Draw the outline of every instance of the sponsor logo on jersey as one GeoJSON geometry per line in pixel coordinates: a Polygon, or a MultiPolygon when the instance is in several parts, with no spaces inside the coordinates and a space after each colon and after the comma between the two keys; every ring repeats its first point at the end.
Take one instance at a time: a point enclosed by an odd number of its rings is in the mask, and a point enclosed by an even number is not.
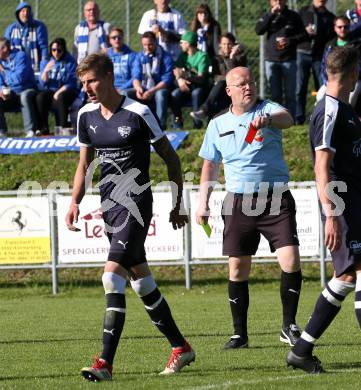
{"type": "Polygon", "coordinates": [[[351,241],[350,242],[350,249],[354,250],[353,251],[353,253],[357,254],[361,253],[361,242],[358,242],[355,240],[351,241]]]}
{"type": "Polygon", "coordinates": [[[131,127],[129,126],[121,126],[119,127],[118,128],[118,132],[120,136],[124,138],[128,136],[129,136],[129,135],[131,131],[131,127]]]}
{"type": "Polygon", "coordinates": [[[361,156],[361,138],[359,139],[352,144],[354,144],[353,148],[353,152],[357,157],[361,156]]]}

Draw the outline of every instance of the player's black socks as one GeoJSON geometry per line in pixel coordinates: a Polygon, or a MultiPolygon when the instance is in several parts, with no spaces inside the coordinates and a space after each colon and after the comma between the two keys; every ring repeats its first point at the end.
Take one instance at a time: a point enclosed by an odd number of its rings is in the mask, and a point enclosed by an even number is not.
{"type": "Polygon", "coordinates": [[[302,281],[302,275],[301,270],[294,272],[290,273],[282,271],[281,273],[280,290],[280,294],[282,303],[283,315],[283,327],[287,327],[291,324],[296,324],[296,317],[302,281]]]}
{"type": "Polygon", "coordinates": [[[234,330],[234,335],[238,335],[242,338],[248,338],[247,325],[247,318],[249,303],[249,296],[248,281],[244,281],[238,282],[229,280],[228,287],[229,301],[232,315],[234,330]]]}
{"type": "Polygon", "coordinates": [[[144,303],[146,311],[147,311],[154,325],[158,328],[161,333],[163,333],[170,343],[173,348],[178,347],[183,347],[185,343],[185,339],[180,332],[172,316],[169,306],[157,287],[153,291],[146,295],[141,297],[144,303]]]}
{"type": "Polygon", "coordinates": [[[311,354],[315,343],[328,327],[335,317],[341,308],[341,305],[348,293],[354,289],[354,284],[352,283],[344,282],[333,278],[322,292],[317,301],[311,317],[304,331],[302,332],[301,337],[293,348],[293,352],[299,356],[303,356],[311,354]]]}
{"type": "Polygon", "coordinates": [[[358,322],[361,329],[361,273],[358,273],[356,282],[355,295],[355,312],[358,322]]]}
{"type": "Polygon", "coordinates": [[[103,350],[101,356],[101,358],[107,361],[111,365],[112,365],[121,334],[123,329],[125,318],[125,311],[126,307],[125,296],[124,294],[112,293],[108,293],[106,296],[106,311],[104,316],[103,333],[103,350]]]}

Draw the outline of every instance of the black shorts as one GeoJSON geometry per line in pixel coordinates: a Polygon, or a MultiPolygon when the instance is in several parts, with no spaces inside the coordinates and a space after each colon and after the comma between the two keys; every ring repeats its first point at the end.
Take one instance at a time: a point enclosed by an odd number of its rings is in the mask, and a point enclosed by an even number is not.
{"type": "MultiPolygon", "coordinates": [[[[342,239],[342,246],[336,251],[331,252],[331,257],[337,278],[347,271],[354,271],[354,262],[361,262],[361,194],[348,186],[348,191],[341,195],[345,203],[345,209],[342,216],[338,217],[341,223],[342,239]]],[[[326,218],[322,217],[324,223],[326,218]]]]}
{"type": "Polygon", "coordinates": [[[142,220],[143,220],[143,226],[131,212],[127,208],[123,207],[108,211],[103,213],[103,218],[105,223],[110,226],[110,231],[106,229],[108,238],[110,242],[110,247],[108,260],[114,261],[122,265],[125,269],[129,269],[134,266],[146,262],[146,256],[144,244],[146,239],[149,227],[152,217],[152,194],[140,197],[135,200],[142,220]]]}
{"type": "MultiPolygon", "coordinates": [[[[288,190],[282,194],[280,202],[280,207],[278,211],[271,210],[272,200],[272,192],[267,195],[265,210],[259,216],[254,216],[246,215],[242,209],[242,205],[244,198],[243,194],[238,194],[228,193],[225,198],[222,209],[222,217],[224,221],[223,242],[223,255],[235,257],[253,255],[257,252],[261,234],[268,240],[271,251],[287,246],[299,245],[296,226],[296,211],[295,202],[290,191],[288,190]]],[[[257,194],[253,194],[251,202],[252,204],[252,209],[256,209],[257,194]]]]}

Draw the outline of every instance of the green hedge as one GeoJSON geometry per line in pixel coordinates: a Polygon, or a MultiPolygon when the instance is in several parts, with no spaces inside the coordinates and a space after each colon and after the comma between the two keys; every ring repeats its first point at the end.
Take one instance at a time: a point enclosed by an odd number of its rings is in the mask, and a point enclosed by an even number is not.
{"type": "MultiPolygon", "coordinates": [[[[71,188],[78,157],[78,154],[74,152],[60,153],[36,154],[22,156],[14,155],[0,155],[0,168],[2,173],[0,177],[0,190],[8,190],[17,189],[22,182],[27,181],[35,181],[39,182],[42,188],[46,188],[52,181],[62,181],[68,183],[71,188]]],[[[308,142],[307,127],[303,126],[296,126],[284,131],[284,149],[286,160],[290,169],[291,181],[300,181],[313,180],[313,175],[308,142]]],[[[194,173],[194,183],[198,184],[202,165],[202,159],[197,156],[204,136],[204,130],[191,130],[189,136],[178,151],[178,154],[181,160],[183,173],[191,172],[194,173]]],[[[151,176],[155,184],[167,180],[167,173],[164,165],[156,154],[152,153],[151,162],[151,176]]]]}

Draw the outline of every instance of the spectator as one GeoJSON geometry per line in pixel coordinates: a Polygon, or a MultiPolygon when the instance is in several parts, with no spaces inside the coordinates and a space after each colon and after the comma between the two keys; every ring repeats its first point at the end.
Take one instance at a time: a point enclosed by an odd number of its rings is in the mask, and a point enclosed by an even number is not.
{"type": "Polygon", "coordinates": [[[156,37],[153,32],[145,32],[142,37],[141,41],[143,49],[136,57],[133,67],[132,77],[134,89],[126,94],[132,98],[137,100],[142,103],[147,104],[153,112],[155,111],[161,125],[162,129],[166,129],[166,118],[169,94],[174,81],[173,72],[173,61],[171,55],[163,50],[157,43],[156,37]]]}
{"type": "Polygon", "coordinates": [[[68,127],[68,120],[69,108],[78,95],[76,72],[76,61],[72,55],[67,51],[66,42],[63,38],[56,38],[50,44],[49,49],[50,59],[48,63],[43,66],[41,70],[40,81],[41,90],[36,97],[36,104],[39,117],[38,129],[35,135],[49,135],[48,114],[50,109],[54,109],[56,113],[56,126],[68,127]]]}
{"type": "Polygon", "coordinates": [[[361,0],[355,0],[355,8],[347,10],[346,13],[347,18],[350,20],[351,25],[350,29],[351,31],[358,30],[361,26],[361,0]]]}
{"type": "Polygon", "coordinates": [[[180,35],[185,32],[186,26],[182,15],[176,9],[169,7],[170,0],[154,0],[155,8],[144,13],[138,28],[138,33],[142,34],[147,31],[153,31],[156,35],[159,45],[166,51],[171,54],[173,60],[175,61],[178,57],[180,53],[179,43],[180,35]]]}
{"type": "MultiPolygon", "coordinates": [[[[316,100],[318,102],[323,98],[326,92],[327,75],[326,72],[326,64],[327,58],[331,52],[335,47],[354,46],[359,50],[359,42],[352,40],[350,29],[350,21],[346,16],[342,15],[335,18],[334,29],[336,33],[336,37],[327,43],[324,55],[322,60],[321,71],[321,76],[322,84],[317,93],[316,100]]],[[[349,103],[354,107],[356,107],[358,97],[361,91],[361,65],[359,71],[359,79],[357,82],[353,91],[351,91],[349,98],[349,103]]]]}
{"type": "Polygon", "coordinates": [[[296,74],[297,70],[296,59],[296,48],[298,43],[307,38],[307,34],[304,28],[301,17],[295,12],[289,9],[286,5],[286,0],[270,0],[270,10],[262,14],[256,25],[256,34],[261,35],[267,33],[265,47],[265,60],[266,76],[269,83],[271,96],[272,100],[282,104],[282,98],[284,92],[285,101],[284,105],[291,113],[295,118],[296,106],[296,97],[295,93],[296,87],[296,74]]]}
{"type": "Polygon", "coordinates": [[[106,52],[108,47],[107,40],[111,27],[110,23],[105,22],[99,19],[100,17],[100,10],[98,4],[94,1],[87,1],[84,6],[84,19],[76,26],[74,36],[74,41],[73,54],[76,59],[78,64],[89,54],[96,53],[101,51],[106,52]]]}
{"type": "Polygon", "coordinates": [[[114,84],[119,93],[125,90],[132,88],[132,79],[131,75],[133,63],[136,53],[127,46],[123,41],[124,33],[122,29],[117,27],[113,27],[110,31],[109,36],[109,41],[111,46],[108,50],[108,55],[111,59],[113,63],[114,67],[114,84]]]}
{"type": "Polygon", "coordinates": [[[218,52],[219,41],[221,33],[221,28],[218,22],[214,18],[210,9],[208,5],[203,3],[198,6],[193,20],[189,29],[197,34],[197,48],[202,51],[208,54],[209,58],[213,58],[218,52]]]}
{"type": "Polygon", "coordinates": [[[297,50],[297,78],[296,97],[297,101],[296,116],[296,124],[303,124],[305,120],[307,93],[310,71],[312,69],[314,84],[316,90],[318,90],[321,84],[321,62],[326,43],[330,41],[335,36],[334,27],[333,29],[335,15],[328,11],[326,7],[327,0],[313,0],[312,4],[304,7],[300,9],[299,13],[303,21],[306,31],[308,35],[308,39],[298,45],[297,50]]]}
{"type": "Polygon", "coordinates": [[[0,37],[0,137],[5,137],[7,134],[7,125],[4,112],[21,109],[23,117],[24,127],[26,132],[26,136],[30,137],[34,135],[34,129],[36,125],[36,111],[35,106],[36,84],[30,58],[22,51],[11,51],[10,45],[10,41],[3,37],[0,37]]]}
{"type": "MultiPolygon", "coordinates": [[[[209,64],[209,59],[207,54],[197,49],[197,36],[194,32],[188,31],[181,36],[180,44],[182,52],[175,65],[174,73],[178,87],[172,93],[172,97],[171,102],[173,114],[173,122],[174,128],[179,129],[183,128],[183,123],[181,107],[191,98],[192,111],[198,111],[201,105],[208,93],[209,89],[209,76],[208,72],[209,64]]],[[[194,119],[194,128],[201,128],[202,122],[198,119],[194,119]]]]}
{"type": "Polygon", "coordinates": [[[47,28],[43,22],[33,19],[33,16],[31,6],[25,2],[21,2],[17,7],[15,13],[16,21],[8,26],[5,33],[5,37],[10,41],[11,50],[15,49],[26,52],[26,54],[30,56],[33,70],[39,72],[41,61],[47,61],[48,49],[48,33],[47,28]]]}
{"type": "Polygon", "coordinates": [[[214,59],[212,69],[212,73],[214,77],[214,84],[206,100],[202,105],[200,110],[195,112],[191,111],[190,115],[197,120],[202,120],[206,116],[210,118],[217,113],[230,105],[231,101],[225,90],[226,86],[226,75],[229,70],[239,66],[246,67],[247,65],[247,59],[244,46],[240,44],[236,44],[236,39],[232,33],[226,33],[221,36],[219,48],[219,54],[214,59]]]}

